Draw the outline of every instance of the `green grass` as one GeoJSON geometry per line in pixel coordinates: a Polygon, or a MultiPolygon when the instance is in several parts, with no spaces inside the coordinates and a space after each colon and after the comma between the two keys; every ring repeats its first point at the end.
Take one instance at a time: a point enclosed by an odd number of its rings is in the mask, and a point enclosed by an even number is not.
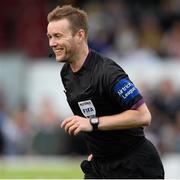
{"type": "Polygon", "coordinates": [[[12,161],[4,160],[0,160],[0,179],[56,179],[83,179],[83,174],[79,166],[80,162],[80,160],[68,159],[62,159],[54,160],[46,159],[42,160],[26,159],[21,160],[17,159],[12,161]]]}

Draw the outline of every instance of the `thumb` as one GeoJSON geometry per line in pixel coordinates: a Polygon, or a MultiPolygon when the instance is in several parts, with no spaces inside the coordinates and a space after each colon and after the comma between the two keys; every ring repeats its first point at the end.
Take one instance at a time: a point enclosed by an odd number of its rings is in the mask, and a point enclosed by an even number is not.
{"type": "Polygon", "coordinates": [[[93,155],[91,153],[88,157],[88,161],[91,161],[93,157],[93,155]]]}

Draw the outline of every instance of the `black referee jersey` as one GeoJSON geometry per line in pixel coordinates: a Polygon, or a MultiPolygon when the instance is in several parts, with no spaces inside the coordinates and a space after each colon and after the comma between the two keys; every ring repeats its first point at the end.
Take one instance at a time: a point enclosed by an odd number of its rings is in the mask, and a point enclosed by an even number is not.
{"type": "MultiPolygon", "coordinates": [[[[135,109],[140,106],[144,102],[143,98],[136,87],[131,81],[128,76],[120,66],[110,59],[105,57],[94,51],[90,50],[88,55],[83,65],[79,71],[74,73],[71,69],[69,63],[65,63],[61,71],[61,76],[62,80],[65,90],[68,102],[74,114],[84,117],[88,117],[97,116],[97,117],[117,114],[129,109],[135,109]]],[[[143,127],[135,128],[123,130],[96,131],[90,132],[82,132],[85,138],[89,151],[96,157],[114,156],[118,154],[118,156],[123,156],[143,142],[145,138],[144,136],[143,127]]]]}

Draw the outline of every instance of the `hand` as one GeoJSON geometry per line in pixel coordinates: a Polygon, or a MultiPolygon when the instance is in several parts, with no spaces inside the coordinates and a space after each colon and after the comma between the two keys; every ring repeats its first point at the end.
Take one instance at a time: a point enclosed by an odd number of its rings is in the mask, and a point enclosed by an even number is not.
{"type": "Polygon", "coordinates": [[[93,156],[94,155],[90,154],[87,159],[89,161],[91,161],[93,157],[93,156]]]}
{"type": "Polygon", "coordinates": [[[80,132],[82,131],[89,132],[93,130],[93,129],[90,123],[88,118],[86,118],[78,116],[72,116],[67,118],[62,122],[61,127],[62,128],[64,128],[65,132],[69,133],[71,135],[76,135],[80,132]]]}

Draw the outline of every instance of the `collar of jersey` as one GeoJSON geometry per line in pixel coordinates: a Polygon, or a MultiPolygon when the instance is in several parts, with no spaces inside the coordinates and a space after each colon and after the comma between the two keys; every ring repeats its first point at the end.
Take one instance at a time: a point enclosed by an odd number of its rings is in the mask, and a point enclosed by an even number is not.
{"type": "MultiPolygon", "coordinates": [[[[73,73],[73,74],[77,74],[83,70],[84,68],[88,68],[88,63],[92,53],[92,51],[90,48],[87,56],[82,66],[78,71],[74,72],[73,73]]],[[[72,70],[71,69],[71,71],[72,71],[72,70]]]]}

